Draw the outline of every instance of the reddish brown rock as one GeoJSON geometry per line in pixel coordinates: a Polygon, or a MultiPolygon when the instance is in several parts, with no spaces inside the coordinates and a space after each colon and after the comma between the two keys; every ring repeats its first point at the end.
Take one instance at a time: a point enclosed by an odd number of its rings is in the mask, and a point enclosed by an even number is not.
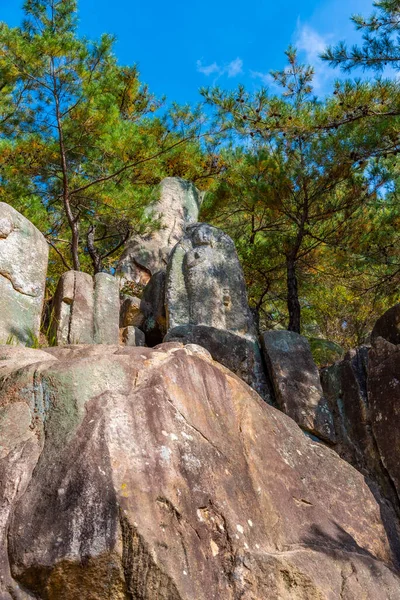
{"type": "Polygon", "coordinates": [[[326,447],[307,438],[290,418],[266,404],[242,381],[208,357],[204,350],[172,343],[155,348],[79,347],[50,349],[48,361],[31,364],[20,354],[22,369],[9,353],[3,362],[11,364],[0,391],[0,400],[6,407],[15,403],[40,406],[39,419],[30,425],[42,441],[35,470],[30,469],[18,498],[12,499],[12,521],[3,532],[15,590],[17,585],[39,600],[130,600],[238,600],[326,600],[400,600],[400,580],[393,568],[393,557],[378,506],[362,475],[326,447]]]}
{"type": "Polygon", "coordinates": [[[332,415],[329,405],[324,396],[317,367],[314,362],[308,340],[299,334],[284,330],[266,331],[262,336],[262,344],[265,361],[273,387],[276,401],[280,409],[293,419],[305,430],[327,441],[334,442],[336,438],[332,415]]]}

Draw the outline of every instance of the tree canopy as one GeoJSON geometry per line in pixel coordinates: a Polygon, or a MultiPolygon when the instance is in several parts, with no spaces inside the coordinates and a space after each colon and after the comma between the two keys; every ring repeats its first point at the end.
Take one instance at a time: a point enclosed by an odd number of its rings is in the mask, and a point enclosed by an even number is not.
{"type": "Polygon", "coordinates": [[[208,191],[201,218],[224,229],[234,238],[245,272],[251,305],[262,328],[283,327],[307,335],[324,363],[327,354],[366,341],[374,320],[397,299],[400,280],[399,219],[400,88],[397,75],[400,65],[400,0],[377,0],[373,15],[352,17],[362,37],[361,45],[350,47],[344,42],[326,49],[322,58],[349,75],[335,82],[332,93],[321,99],[313,94],[314,66],[301,64],[295,47],[287,49],[287,67],[271,73],[273,85],[251,93],[242,86],[232,92],[217,87],[201,90],[202,102],[197,106],[165,105],[165,98],[156,98],[141,80],[136,65],[120,66],[114,51],[115,39],[107,33],[95,42],[77,34],[77,0],[25,0],[25,18],[20,27],[0,26],[0,199],[10,203],[38,225],[51,247],[50,287],[64,270],[111,271],[131,234],[148,232],[161,225],[147,210],[157,183],[165,176],[179,176],[193,181],[202,189],[208,191]],[[371,76],[354,78],[362,69],[371,76]]]}

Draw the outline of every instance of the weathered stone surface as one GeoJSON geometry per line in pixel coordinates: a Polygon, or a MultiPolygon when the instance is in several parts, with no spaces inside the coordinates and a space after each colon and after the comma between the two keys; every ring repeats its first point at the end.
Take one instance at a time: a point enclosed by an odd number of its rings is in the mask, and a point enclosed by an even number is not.
{"type": "Polygon", "coordinates": [[[267,331],[262,336],[262,343],[265,360],[273,387],[276,401],[279,407],[292,418],[304,429],[328,441],[335,441],[335,433],[332,415],[328,403],[324,397],[320,382],[319,373],[313,359],[308,341],[301,335],[285,330],[267,331]]]}
{"type": "Polygon", "coordinates": [[[158,271],[166,268],[170,252],[182,236],[187,225],[198,221],[199,210],[203,197],[202,193],[191,183],[182,179],[174,177],[164,179],[160,184],[157,194],[158,198],[149,208],[149,212],[161,220],[161,228],[147,236],[138,236],[131,239],[120,260],[117,272],[120,277],[143,284],[147,284],[151,276],[158,271]]]}
{"type": "Polygon", "coordinates": [[[367,378],[368,362],[368,347],[360,347],[347,353],[342,361],[336,363],[330,367],[321,370],[321,381],[323,392],[329,403],[335,423],[336,439],[335,450],[339,452],[340,456],[352,464],[359,470],[374,472],[378,467],[380,460],[372,433],[371,417],[368,405],[367,378]]]}
{"type": "MultiPolygon", "coordinates": [[[[11,354],[6,355],[13,365],[1,387],[0,402],[7,407],[15,403],[40,406],[39,418],[32,423],[42,441],[23,484],[12,504],[12,520],[5,525],[12,578],[7,585],[21,586],[38,600],[103,600],[107,599],[180,600],[273,600],[400,600],[400,584],[378,506],[362,475],[324,446],[308,439],[290,418],[266,404],[239,379],[209,358],[204,350],[172,343],[156,348],[79,347],[50,349],[48,361],[27,365],[19,370],[11,354]]],[[[2,599],[20,597],[0,580],[2,599]]]]}
{"type": "Polygon", "coordinates": [[[329,403],[334,420],[336,435],[336,441],[333,447],[342,458],[357,468],[367,478],[372,490],[374,486],[380,490],[376,496],[381,508],[381,514],[386,524],[387,531],[391,531],[390,537],[393,545],[397,546],[399,524],[400,504],[388,472],[383,463],[374,434],[371,410],[368,389],[368,348],[364,346],[348,352],[343,360],[321,371],[321,382],[324,394],[329,403]],[[383,503],[380,498],[386,498],[383,503]]]}
{"type": "Polygon", "coordinates": [[[152,276],[143,293],[140,307],[141,312],[144,316],[144,320],[141,328],[144,332],[146,337],[146,342],[149,347],[153,347],[161,343],[167,331],[166,324],[165,295],[166,275],[166,271],[159,271],[152,276]]]}
{"type": "Polygon", "coordinates": [[[51,342],[58,345],[73,344],[89,344],[93,343],[94,330],[94,289],[93,278],[87,273],[75,271],[68,271],[62,275],[59,281],[52,305],[50,336],[51,342]]]}
{"type": "Polygon", "coordinates": [[[144,320],[144,316],[140,309],[141,299],[133,296],[125,295],[122,300],[121,304],[120,315],[120,328],[129,327],[129,326],[140,327],[143,325],[144,320]]]}
{"type": "Polygon", "coordinates": [[[223,231],[203,223],[188,226],[184,236],[174,249],[171,255],[167,270],[166,295],[167,326],[168,330],[181,325],[201,325],[229,331],[237,335],[251,336],[255,334],[253,320],[248,305],[246,287],[242,270],[233,241],[223,231]]]}
{"type": "Polygon", "coordinates": [[[94,279],[89,274],[70,270],[61,276],[52,305],[50,335],[50,342],[57,345],[76,344],[118,344],[119,338],[120,302],[119,293],[119,283],[116,278],[105,273],[98,273],[94,279]]]}
{"type": "Polygon", "coordinates": [[[382,462],[387,471],[400,499],[400,414],[399,410],[400,400],[400,345],[394,345],[382,338],[377,338],[374,343],[369,353],[368,386],[368,396],[373,435],[377,445],[382,462]]]}
{"type": "Polygon", "coordinates": [[[97,273],[94,278],[94,343],[99,344],[118,344],[119,340],[120,295],[119,290],[119,282],[117,278],[105,273],[97,273]]]}
{"type": "Polygon", "coordinates": [[[1,600],[25,600],[33,597],[25,593],[11,576],[9,565],[7,535],[12,509],[19,497],[24,493],[38,459],[43,446],[43,428],[40,413],[40,404],[30,395],[30,403],[21,398],[24,387],[27,383],[32,389],[33,381],[29,374],[29,365],[46,362],[50,363],[54,360],[50,355],[40,351],[24,348],[13,348],[9,346],[0,346],[0,380],[4,381],[12,373],[19,369],[27,369],[19,377],[14,375],[13,384],[7,394],[1,396],[0,401],[0,596],[1,600]]]}
{"type": "Polygon", "coordinates": [[[0,343],[26,344],[39,336],[40,325],[44,299],[45,286],[48,262],[48,245],[43,235],[38,231],[34,225],[8,204],[0,202],[0,297],[1,301],[0,322],[0,343]]]}
{"type": "Polygon", "coordinates": [[[214,360],[225,366],[258,392],[262,398],[272,404],[272,392],[270,384],[267,378],[261,353],[258,343],[254,340],[245,338],[226,331],[204,326],[185,325],[170,330],[164,339],[165,342],[180,342],[184,344],[195,344],[206,348],[214,360]]]}
{"type": "Polygon", "coordinates": [[[400,344],[400,303],[387,310],[377,321],[373,329],[371,336],[371,342],[376,341],[378,337],[382,337],[389,342],[396,345],[400,344]]]}
{"type": "Polygon", "coordinates": [[[121,341],[125,346],[146,346],[145,334],[141,330],[136,327],[130,326],[120,329],[121,341]]]}

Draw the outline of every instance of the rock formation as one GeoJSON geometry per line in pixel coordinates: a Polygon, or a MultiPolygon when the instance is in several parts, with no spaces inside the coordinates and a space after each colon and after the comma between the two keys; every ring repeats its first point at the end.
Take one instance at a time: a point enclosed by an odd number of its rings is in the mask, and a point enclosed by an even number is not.
{"type": "Polygon", "coordinates": [[[198,221],[199,210],[203,197],[202,193],[191,183],[179,178],[165,178],[161,183],[157,192],[158,198],[149,208],[147,212],[160,220],[160,228],[147,236],[135,236],[129,242],[126,249],[121,258],[117,271],[121,278],[143,284],[147,284],[151,276],[158,271],[166,268],[169,255],[175,244],[179,242],[187,225],[198,221]]]}
{"type": "Polygon", "coordinates": [[[246,336],[253,336],[255,332],[250,311],[248,305],[246,287],[242,270],[233,241],[223,231],[203,223],[187,227],[186,233],[175,247],[171,255],[167,270],[166,295],[167,326],[168,330],[181,325],[201,325],[229,331],[237,335],[246,336]]]}
{"type": "Polygon", "coordinates": [[[249,385],[266,401],[271,404],[273,400],[273,393],[264,369],[260,348],[256,340],[238,336],[230,332],[206,326],[185,325],[173,328],[163,339],[167,342],[176,342],[199,345],[207,349],[214,360],[226,367],[249,385]]]}
{"type": "Polygon", "coordinates": [[[381,337],[393,344],[400,344],[400,303],[387,310],[377,321],[373,329],[371,336],[371,342],[375,341],[379,337],[381,337]]]}
{"type": "Polygon", "coordinates": [[[276,401],[278,406],[282,410],[304,429],[327,441],[335,442],[335,431],[331,412],[321,387],[319,373],[313,359],[308,341],[302,336],[293,332],[282,330],[264,332],[262,339],[262,344],[265,360],[273,387],[276,401]]]}
{"type": "Polygon", "coordinates": [[[399,454],[400,444],[400,345],[395,345],[381,338],[377,338],[369,354],[368,383],[369,408],[373,434],[383,466],[386,470],[395,489],[400,503],[400,458],[399,454]]]}
{"type": "Polygon", "coordinates": [[[291,418],[264,403],[246,384],[212,360],[202,348],[170,343],[154,349],[101,346],[51,348],[48,352],[3,348],[0,362],[2,423],[12,421],[17,429],[2,438],[3,503],[1,507],[1,599],[34,598],[41,600],[95,600],[140,598],[144,600],[248,600],[273,598],[279,600],[348,600],[358,599],[399,600],[400,580],[394,568],[398,558],[393,555],[378,505],[363,476],[331,450],[305,436],[291,418]]]}
{"type": "Polygon", "coordinates": [[[204,223],[187,226],[186,232],[171,254],[168,265],[165,289],[165,302],[168,332],[165,341],[176,340],[185,343],[196,343],[206,348],[214,358],[241,377],[268,401],[271,400],[269,385],[265,374],[263,362],[255,333],[255,328],[248,304],[246,287],[242,270],[233,241],[221,230],[204,223]]]}
{"type": "Polygon", "coordinates": [[[9,205],[4,203],[0,202],[0,297],[1,301],[0,320],[0,344],[12,343],[25,345],[39,336],[41,318],[43,307],[48,260],[48,245],[43,235],[24,217],[9,205]]]}
{"type": "Polygon", "coordinates": [[[118,279],[106,273],[97,273],[94,278],[90,275],[77,271],[69,271],[60,278],[52,304],[50,335],[50,341],[58,345],[71,344],[119,344],[119,325],[120,313],[119,284],[118,279]]]}

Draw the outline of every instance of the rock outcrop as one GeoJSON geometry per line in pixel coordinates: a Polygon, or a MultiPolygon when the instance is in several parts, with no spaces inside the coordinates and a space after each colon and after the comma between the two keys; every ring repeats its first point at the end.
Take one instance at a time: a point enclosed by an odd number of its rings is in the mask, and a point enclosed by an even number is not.
{"type": "Polygon", "coordinates": [[[201,325],[223,330],[242,336],[253,336],[255,332],[252,317],[248,306],[247,293],[243,273],[233,241],[221,230],[204,223],[187,226],[186,233],[175,247],[171,255],[167,270],[166,293],[165,298],[168,330],[183,325],[201,325]]]}
{"type": "Polygon", "coordinates": [[[202,193],[191,183],[180,178],[173,177],[164,179],[160,184],[157,194],[157,200],[150,205],[148,212],[160,220],[160,228],[147,236],[135,236],[129,242],[125,251],[122,256],[117,269],[118,275],[125,280],[143,284],[147,284],[151,276],[155,273],[166,268],[170,252],[183,235],[187,225],[198,221],[199,210],[203,199],[202,193]]]}
{"type": "Polygon", "coordinates": [[[2,348],[0,364],[0,405],[17,428],[2,440],[1,471],[7,474],[1,517],[1,600],[33,597],[39,600],[128,600],[135,597],[144,600],[248,600],[273,598],[279,600],[400,599],[400,580],[394,569],[395,561],[377,503],[361,474],[323,445],[309,440],[289,417],[264,403],[246,384],[212,360],[202,348],[171,343],[154,349],[101,346],[52,348],[47,352],[2,348]]]}
{"type": "Polygon", "coordinates": [[[93,277],[83,272],[69,271],[61,276],[52,305],[49,336],[52,343],[57,345],[76,344],[118,344],[119,338],[120,303],[118,279],[105,273],[98,273],[93,277]]]}
{"type": "Polygon", "coordinates": [[[185,235],[172,251],[168,266],[165,287],[165,303],[168,332],[164,340],[198,344],[207,349],[216,360],[234,372],[250,385],[268,401],[271,401],[270,389],[266,375],[251,313],[248,304],[246,287],[243,273],[234,244],[230,237],[220,230],[205,223],[198,223],[187,227],[185,235]]]}
{"type": "Polygon", "coordinates": [[[377,338],[369,354],[368,381],[368,393],[370,418],[372,425],[372,431],[382,463],[388,474],[395,488],[400,505],[400,415],[400,345],[395,345],[381,338],[377,338]]]}
{"type": "Polygon", "coordinates": [[[34,225],[8,204],[0,202],[0,297],[1,301],[0,320],[0,344],[20,344],[25,345],[35,340],[39,335],[42,312],[43,308],[48,260],[48,245],[44,237],[34,225]]]}
{"type": "Polygon", "coordinates": [[[208,351],[214,360],[226,367],[249,385],[266,401],[271,404],[273,403],[273,395],[269,380],[266,376],[260,348],[256,340],[236,335],[231,332],[204,326],[187,325],[173,328],[164,338],[165,342],[179,342],[185,344],[193,344],[200,345],[208,351]]]}
{"type": "Polygon", "coordinates": [[[265,360],[273,387],[276,401],[280,409],[293,419],[305,430],[323,439],[331,442],[335,442],[335,430],[331,410],[324,396],[320,381],[319,373],[312,356],[310,346],[306,338],[296,333],[284,330],[278,330],[265,332],[262,337],[262,344],[265,360]]]}
{"type": "Polygon", "coordinates": [[[371,340],[372,342],[376,341],[379,336],[391,343],[396,345],[400,344],[400,303],[387,310],[377,321],[373,329],[371,336],[371,340]]]}
{"type": "Polygon", "coordinates": [[[352,464],[359,470],[364,472],[375,473],[379,468],[380,459],[378,454],[372,431],[372,425],[369,405],[367,384],[368,370],[368,348],[364,346],[348,352],[342,360],[329,367],[322,369],[321,374],[321,381],[324,394],[328,401],[335,425],[336,437],[335,450],[339,452],[340,456],[352,464]]]}

